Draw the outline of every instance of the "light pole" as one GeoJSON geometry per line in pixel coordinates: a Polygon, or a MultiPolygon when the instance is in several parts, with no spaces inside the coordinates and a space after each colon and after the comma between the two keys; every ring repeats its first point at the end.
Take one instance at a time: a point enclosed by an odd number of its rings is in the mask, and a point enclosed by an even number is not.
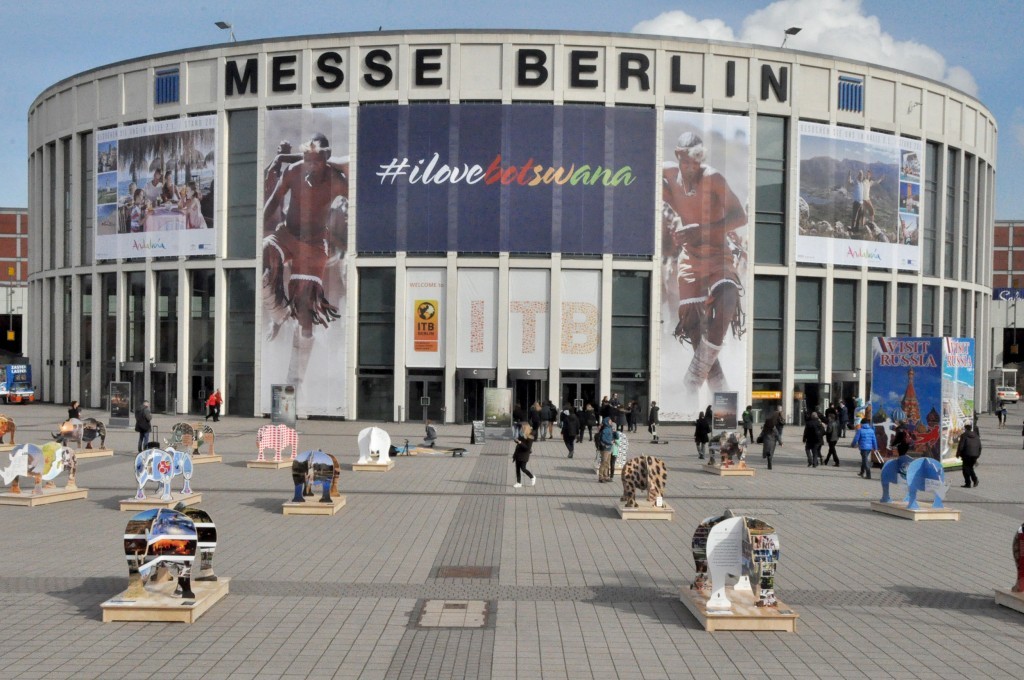
{"type": "Polygon", "coordinates": [[[793,26],[788,28],[784,31],[785,36],[782,44],[780,48],[785,46],[788,37],[798,34],[802,29],[802,27],[793,26]]]}
{"type": "Polygon", "coordinates": [[[214,25],[220,29],[229,31],[229,35],[232,42],[237,42],[235,36],[233,32],[233,24],[223,21],[216,21],[214,25]]]}

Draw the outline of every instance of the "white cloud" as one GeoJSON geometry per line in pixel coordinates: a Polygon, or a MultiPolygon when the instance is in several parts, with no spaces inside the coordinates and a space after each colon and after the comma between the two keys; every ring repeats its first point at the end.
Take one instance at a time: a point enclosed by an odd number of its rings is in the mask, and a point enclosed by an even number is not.
{"type": "Polygon", "coordinates": [[[670,11],[659,15],[652,19],[643,21],[635,25],[632,32],[650,34],[684,36],[705,39],[728,41],[736,40],[732,29],[719,19],[699,20],[681,11],[670,11]]]}
{"type": "Polygon", "coordinates": [[[721,40],[730,40],[774,46],[781,45],[785,29],[792,26],[801,26],[801,33],[788,39],[787,46],[795,49],[883,65],[944,82],[973,96],[977,95],[977,83],[968,71],[960,66],[950,66],[938,51],[926,45],[910,41],[899,41],[883,30],[878,17],[865,15],[860,0],[778,0],[744,18],[738,38],[730,27],[718,19],[699,20],[680,11],[668,12],[634,25],[633,32],[721,40]]]}

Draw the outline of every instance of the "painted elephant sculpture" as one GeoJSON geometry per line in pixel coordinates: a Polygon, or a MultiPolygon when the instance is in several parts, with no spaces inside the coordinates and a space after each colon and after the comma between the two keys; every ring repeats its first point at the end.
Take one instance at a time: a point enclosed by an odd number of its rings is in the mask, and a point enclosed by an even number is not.
{"type": "Polygon", "coordinates": [[[147,449],[137,455],[135,463],[135,471],[138,484],[138,490],[135,498],[140,501],[145,499],[145,483],[153,481],[161,485],[160,500],[172,500],[171,491],[171,483],[174,477],[181,476],[183,480],[182,494],[192,494],[190,483],[193,471],[193,465],[190,455],[185,451],[179,451],[169,447],[163,450],[156,448],[147,449]]]}
{"type": "Polygon", "coordinates": [[[77,488],[75,478],[77,467],[74,451],[55,443],[48,443],[42,447],[32,444],[24,444],[10,453],[8,466],[0,472],[4,485],[9,485],[9,493],[21,494],[20,477],[31,477],[34,481],[33,494],[41,494],[44,488],[54,488],[52,481],[61,473],[66,471],[70,474],[65,488],[72,489],[77,488]]]}
{"type": "Polygon", "coordinates": [[[0,444],[4,444],[3,439],[9,432],[10,436],[10,444],[15,444],[15,439],[16,425],[14,420],[8,416],[0,414],[0,444]]]}
{"type": "Polygon", "coordinates": [[[294,487],[294,495],[291,502],[305,502],[305,496],[314,496],[312,486],[319,483],[322,487],[322,495],[318,502],[329,503],[333,502],[331,498],[341,496],[338,487],[338,480],[340,473],[340,465],[338,460],[334,455],[326,453],[320,450],[310,450],[298,454],[292,463],[292,476],[294,487]]]}
{"type": "Polygon", "coordinates": [[[66,446],[73,442],[77,442],[81,448],[92,449],[92,444],[98,437],[99,441],[99,448],[105,448],[106,428],[104,423],[94,418],[87,418],[83,420],[72,418],[61,424],[58,432],[52,435],[55,441],[61,442],[66,446]]]}
{"type": "Polygon", "coordinates": [[[178,450],[188,450],[192,456],[203,455],[214,455],[214,431],[212,427],[203,423],[191,424],[183,422],[179,422],[172,427],[170,440],[166,442],[169,446],[178,450]]]}
{"type": "Polygon", "coordinates": [[[204,581],[218,580],[213,572],[212,561],[217,539],[216,527],[207,513],[199,508],[186,508],[180,505],[175,509],[152,509],[135,514],[127,523],[124,535],[124,549],[129,572],[129,586],[125,596],[129,599],[142,599],[150,594],[145,588],[146,581],[159,581],[158,575],[161,570],[178,581],[176,594],[188,600],[195,597],[191,580],[204,581]],[[198,569],[195,563],[198,556],[199,562],[198,569]]]}

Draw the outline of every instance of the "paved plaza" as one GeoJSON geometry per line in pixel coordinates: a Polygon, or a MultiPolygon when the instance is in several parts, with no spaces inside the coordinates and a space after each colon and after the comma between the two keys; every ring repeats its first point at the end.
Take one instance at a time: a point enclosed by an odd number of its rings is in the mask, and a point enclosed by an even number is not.
{"type": "MultiPolygon", "coordinates": [[[[0,566],[0,678],[580,678],[1021,678],[1024,674],[1024,614],[994,605],[993,588],[1009,588],[1015,577],[1010,540],[1024,518],[1024,453],[1020,431],[1024,406],[1011,406],[1008,428],[999,430],[992,415],[980,418],[984,446],[977,489],[961,489],[957,471],[946,504],[962,510],[960,522],[913,522],[868,511],[869,502],[881,496],[880,482],[857,478],[859,456],[841,440],[842,467],[806,468],[798,427],[788,426],[773,472],[765,471],[758,449],[748,456],[756,478],[721,478],[704,473],[695,457],[691,427],[661,427],[669,446],[648,445],[646,431],[631,436],[631,448],[664,458],[669,470],[666,499],[677,512],[673,521],[621,521],[615,509],[622,485],[597,483],[591,443],[585,441],[570,461],[560,438],[536,444],[529,466],[539,483],[516,490],[509,441],[469,445],[470,426],[441,426],[439,445],[468,447],[466,456],[400,457],[391,473],[353,473],[361,422],[301,421],[299,449],[322,448],[340,458],[346,506],[334,517],[282,516],[281,504],[292,496],[290,470],[247,470],[244,462],[255,457],[255,432],[266,420],[226,417],[216,424],[216,451],[225,462],[198,466],[191,484],[218,526],[215,572],[230,579],[230,594],[193,624],[102,623],[100,605],[128,584],[121,538],[130,513],[118,511],[118,500],[134,495],[135,433],[129,428],[109,431],[114,457],[80,461],[77,484],[90,489],[88,499],[33,508],[0,507],[4,527],[0,566]],[[800,614],[797,633],[706,633],[678,600],[679,589],[694,578],[690,541],[699,520],[727,509],[758,516],[776,526],[783,549],[776,580],[778,597],[800,614]]],[[[18,422],[17,441],[43,443],[66,413],[64,406],[30,405],[3,409],[18,422]]],[[[383,424],[397,443],[422,439],[420,424],[383,424]]],[[[165,438],[177,418],[157,415],[154,420],[165,438]]]]}

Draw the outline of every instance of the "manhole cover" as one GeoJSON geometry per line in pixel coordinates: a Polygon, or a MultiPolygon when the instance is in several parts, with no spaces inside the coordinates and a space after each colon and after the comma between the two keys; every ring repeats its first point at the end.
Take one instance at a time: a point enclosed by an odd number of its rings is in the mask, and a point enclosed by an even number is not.
{"type": "Polygon", "coordinates": [[[437,569],[436,578],[466,578],[489,579],[493,577],[494,567],[486,566],[442,566],[437,569]]]}
{"type": "Polygon", "coordinates": [[[426,600],[424,604],[417,625],[423,628],[482,628],[486,625],[488,609],[487,601],[443,600],[426,600]]]}

